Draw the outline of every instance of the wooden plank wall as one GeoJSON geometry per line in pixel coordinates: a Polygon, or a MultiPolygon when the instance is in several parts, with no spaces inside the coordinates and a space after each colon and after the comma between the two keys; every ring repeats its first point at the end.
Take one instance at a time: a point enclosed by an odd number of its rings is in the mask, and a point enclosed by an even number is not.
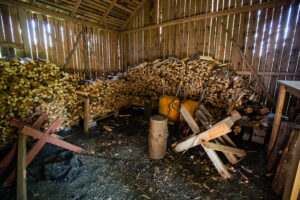
{"type": "MultiPolygon", "coordinates": [[[[123,57],[124,68],[133,67],[144,61],[152,61],[158,58],[176,57],[181,59],[187,57],[194,59],[199,57],[199,55],[211,56],[223,62],[231,62],[237,71],[247,71],[246,67],[238,53],[234,48],[227,33],[222,29],[221,22],[223,22],[231,33],[254,67],[259,72],[291,72],[291,75],[260,75],[263,81],[276,102],[278,93],[278,88],[276,80],[299,80],[300,76],[294,76],[293,73],[300,73],[299,63],[300,57],[299,49],[300,42],[299,3],[295,3],[273,8],[269,8],[224,16],[182,23],[174,25],[136,32],[125,33],[121,36],[125,41],[122,48],[124,52],[123,57]]],[[[150,0],[141,9],[133,20],[128,25],[129,30],[147,26],[176,19],[241,7],[261,3],[270,2],[259,0],[150,0]]],[[[266,97],[257,89],[260,94],[260,100],[266,103],[266,97]]],[[[295,102],[295,99],[288,97],[287,104],[295,102]]],[[[251,78],[252,84],[256,85],[255,80],[251,78]]]]}
{"type": "MultiPolygon", "coordinates": [[[[0,7],[0,31],[0,49],[1,47],[0,57],[15,55],[21,57],[26,56],[35,59],[46,59],[61,66],[64,65],[69,54],[72,49],[78,35],[83,29],[82,25],[59,19],[16,8],[6,7],[0,7]],[[12,48],[2,47],[3,44],[16,45],[21,46],[21,48],[12,48]],[[24,33],[21,33],[21,29],[20,24],[24,23],[23,31],[25,29],[24,33]]],[[[88,54],[88,65],[84,66],[83,50],[83,36],[79,37],[80,40],[69,63],[66,67],[66,70],[72,73],[76,73],[84,78],[93,79],[104,74],[106,72],[116,72],[122,70],[120,50],[121,38],[120,34],[115,32],[109,32],[101,30],[97,28],[88,27],[86,35],[87,36],[88,54]]]]}

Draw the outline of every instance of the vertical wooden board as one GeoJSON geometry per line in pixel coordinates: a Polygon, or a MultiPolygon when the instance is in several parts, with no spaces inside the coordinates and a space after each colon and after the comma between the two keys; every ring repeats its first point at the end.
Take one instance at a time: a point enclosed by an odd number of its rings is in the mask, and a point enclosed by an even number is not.
{"type": "MultiPolygon", "coordinates": [[[[83,42],[83,35],[82,33],[79,43],[79,56],[80,60],[79,58],[80,62],[80,75],[83,79],[84,75],[84,57],[83,42]]],[[[83,25],[79,25],[79,28],[80,32],[85,30],[84,29],[82,26],[83,25]]]]}
{"type": "MultiPolygon", "coordinates": [[[[279,34],[278,30],[280,23],[281,7],[279,7],[273,9],[273,14],[272,21],[269,22],[268,27],[268,28],[270,31],[268,34],[268,38],[269,44],[268,51],[264,59],[264,65],[265,71],[273,71],[273,60],[276,49],[277,42],[276,39],[276,35],[279,34]]],[[[269,91],[270,90],[271,76],[265,76],[264,78],[264,82],[269,91]]],[[[263,94],[261,99],[264,103],[266,100],[266,98],[263,94]]]]}
{"type": "MultiPolygon", "coordinates": [[[[210,19],[204,19],[204,33],[203,50],[203,55],[208,55],[208,44],[209,38],[210,34],[209,36],[210,24],[210,19]]],[[[205,6],[205,12],[206,14],[210,12],[209,9],[211,5],[211,1],[207,0],[205,6]]]]}
{"type": "MultiPolygon", "coordinates": [[[[188,55],[186,55],[192,59],[194,58],[194,42],[195,26],[195,21],[191,21],[189,24],[189,36],[188,43],[189,41],[188,48],[188,53],[187,51],[188,55]]],[[[196,0],[191,0],[190,3],[189,15],[192,16],[194,16],[196,12],[195,1],[196,0]]]]}
{"type": "Polygon", "coordinates": [[[103,50],[104,62],[103,69],[105,73],[107,70],[108,63],[108,59],[107,50],[108,50],[107,45],[107,36],[106,38],[107,32],[103,32],[102,36],[103,38],[103,50]]]}
{"type": "MultiPolygon", "coordinates": [[[[30,34],[28,25],[29,21],[27,18],[27,17],[26,13],[24,9],[18,8],[18,19],[20,23],[21,37],[23,45],[24,51],[23,57],[32,57],[31,50],[30,34]]],[[[0,29],[2,30],[1,27],[1,25],[0,24],[0,29]]],[[[1,34],[0,32],[0,36],[1,34]]]]}
{"type": "MultiPolygon", "coordinates": [[[[238,45],[240,40],[241,34],[240,27],[241,25],[241,21],[243,13],[239,13],[241,14],[237,14],[235,19],[234,28],[233,38],[235,38],[237,42],[238,45]]],[[[233,46],[232,49],[231,57],[231,61],[233,64],[234,70],[237,70],[238,68],[238,63],[241,63],[237,61],[240,59],[240,56],[236,48],[236,47],[233,46]]]]}
{"type": "MultiPolygon", "coordinates": [[[[287,21],[286,19],[287,19],[288,14],[289,6],[283,6],[283,10],[282,11],[280,27],[278,41],[277,39],[277,44],[274,56],[273,64],[273,71],[280,72],[281,68],[281,59],[282,54],[284,51],[284,42],[285,40],[283,36],[284,36],[285,29],[287,21]]],[[[277,84],[278,76],[272,76],[270,82],[270,86],[269,91],[271,95],[274,99],[276,102],[277,96],[277,84]]]]}
{"type": "Polygon", "coordinates": [[[48,18],[49,28],[51,30],[48,30],[48,36],[50,41],[51,41],[49,45],[49,52],[51,48],[52,59],[51,61],[56,64],[58,64],[57,50],[57,46],[55,45],[57,45],[55,41],[55,39],[57,32],[56,27],[54,23],[54,19],[51,17],[48,18]]]}
{"type": "MultiPolygon", "coordinates": [[[[193,58],[197,58],[199,55],[199,49],[198,51],[200,39],[199,38],[200,21],[201,20],[196,20],[195,22],[194,20],[194,27],[193,44],[193,51],[192,49],[193,54],[193,58]]],[[[199,0],[195,0],[195,15],[199,15],[201,10],[201,2],[203,2],[199,0]]]]}
{"type": "Polygon", "coordinates": [[[97,71],[96,76],[98,77],[102,75],[101,72],[101,64],[102,60],[101,49],[100,36],[99,32],[100,32],[98,28],[96,31],[96,37],[97,41],[96,50],[97,54],[96,52],[97,59],[95,60],[97,60],[96,67],[97,71]]]}
{"type": "Polygon", "coordinates": [[[55,35],[55,39],[54,43],[56,44],[57,48],[57,54],[58,64],[61,66],[65,65],[64,64],[64,44],[62,28],[62,21],[57,19],[53,19],[54,21],[56,33],[55,35]]]}
{"type": "MultiPolygon", "coordinates": [[[[232,43],[229,37],[230,37],[227,33],[227,40],[225,41],[226,43],[225,58],[225,62],[231,62],[231,55],[232,47],[232,43]]],[[[230,32],[232,36],[234,32],[234,25],[235,19],[235,15],[229,15],[228,18],[228,29],[230,32]]]]}
{"type": "Polygon", "coordinates": [[[44,29],[46,40],[47,42],[45,46],[48,59],[49,60],[52,62],[53,62],[53,52],[52,39],[50,26],[48,17],[44,15],[43,18],[44,25],[44,29]]]}
{"type": "Polygon", "coordinates": [[[77,24],[73,23],[72,30],[72,39],[73,43],[72,48],[73,49],[74,48],[74,50],[73,56],[72,56],[74,59],[74,68],[75,74],[78,74],[79,70],[78,65],[78,60],[77,55],[78,43],[76,46],[75,45],[78,35],[79,34],[77,28],[77,24]],[[75,49],[74,47],[74,45],[75,47],[75,49]]]}
{"type": "MultiPolygon", "coordinates": [[[[67,23],[68,27],[68,31],[69,43],[68,41],[69,48],[68,46],[69,50],[67,58],[70,54],[74,46],[75,41],[74,40],[74,34],[75,34],[73,29],[74,25],[74,23],[73,22],[69,22],[67,23]]],[[[76,70],[75,58],[74,54],[72,56],[71,55],[70,66],[75,73],[76,70]]]]}
{"type": "MultiPolygon", "coordinates": [[[[175,28],[173,28],[174,34],[174,54],[173,56],[178,58],[179,56],[179,29],[180,25],[176,25],[172,26],[175,28]]],[[[173,3],[174,9],[174,19],[175,19],[179,18],[180,4],[179,5],[178,1],[174,1],[173,3]]]]}
{"type": "MultiPolygon", "coordinates": [[[[5,40],[4,41],[4,36],[3,31],[0,31],[0,42],[4,42],[5,40]]],[[[3,12],[2,14],[2,10],[0,7],[0,19],[3,18],[2,16],[3,12]]],[[[0,23],[0,30],[3,30],[4,28],[2,25],[4,24],[0,23]]]]}
{"type": "MultiPolygon", "coordinates": [[[[10,43],[14,42],[13,41],[12,33],[11,31],[10,22],[9,18],[10,18],[9,8],[7,6],[3,6],[1,9],[2,16],[3,30],[5,38],[5,42],[10,43]]],[[[12,48],[6,48],[2,47],[1,50],[2,56],[14,55],[14,49],[12,48]]]]}
{"type": "Polygon", "coordinates": [[[37,57],[37,36],[36,38],[37,32],[37,25],[36,18],[33,17],[33,13],[29,12],[27,12],[27,15],[28,23],[30,31],[31,47],[33,59],[36,59],[37,57]]]}
{"type": "Polygon", "coordinates": [[[250,62],[252,65],[252,57],[255,41],[255,35],[257,20],[258,20],[257,11],[248,12],[250,13],[249,25],[247,37],[247,41],[245,51],[245,55],[246,57],[250,62]]]}
{"type": "MultiPolygon", "coordinates": [[[[20,28],[20,24],[18,16],[18,9],[16,8],[12,8],[11,6],[10,10],[11,20],[12,28],[14,43],[19,44],[21,44],[21,39],[20,28]]],[[[22,49],[15,49],[16,55],[16,56],[23,57],[24,55],[24,50],[22,49]]]]}
{"type": "MultiPolygon", "coordinates": [[[[259,25],[258,23],[257,40],[255,50],[255,56],[253,59],[253,67],[257,69],[257,71],[264,71],[263,63],[265,55],[267,45],[265,43],[267,40],[268,33],[266,27],[268,26],[266,26],[268,22],[268,18],[271,19],[272,11],[272,9],[263,9],[261,13],[260,18],[259,25]]],[[[255,87],[255,88],[257,92],[259,91],[259,87],[255,87]]]]}
{"type": "MultiPolygon", "coordinates": [[[[295,4],[291,4],[291,5],[288,16],[289,16],[289,23],[288,23],[285,28],[285,32],[287,29],[286,30],[287,26],[289,29],[285,34],[285,44],[281,61],[281,65],[280,70],[282,72],[290,71],[295,71],[295,70],[294,66],[290,67],[289,62],[290,64],[291,55],[294,48],[295,42],[295,38],[299,37],[299,35],[296,35],[297,26],[299,26],[299,8],[299,4],[293,3],[295,4]]],[[[284,103],[283,113],[287,115],[288,107],[288,106],[291,102],[293,106],[294,101],[292,102],[289,101],[290,95],[286,95],[286,97],[284,103]]],[[[279,76],[278,79],[281,80],[287,80],[288,76],[279,76]]]]}
{"type": "Polygon", "coordinates": [[[37,24],[38,28],[37,35],[38,44],[37,42],[38,50],[38,58],[43,59],[48,59],[46,50],[47,46],[46,48],[47,41],[44,37],[44,20],[42,15],[39,14],[35,17],[37,17],[37,24]]]}
{"type": "Polygon", "coordinates": [[[87,46],[88,50],[87,48],[88,56],[88,65],[87,69],[88,69],[89,78],[91,79],[93,78],[92,75],[92,68],[94,64],[93,61],[93,56],[92,54],[90,44],[91,46],[91,43],[92,29],[93,28],[89,27],[87,29],[87,46]]]}
{"type": "Polygon", "coordinates": [[[69,44],[68,30],[67,23],[64,19],[63,21],[61,21],[63,29],[62,28],[63,34],[62,33],[63,37],[63,41],[64,43],[63,45],[64,49],[63,51],[64,55],[64,59],[63,64],[67,58],[67,57],[69,54],[69,47],[68,42],[69,44]]]}
{"type": "MultiPolygon", "coordinates": [[[[180,59],[184,58],[184,53],[185,37],[185,24],[183,23],[181,23],[180,26],[179,38],[180,44],[179,49],[180,47],[179,58],[180,59]]],[[[187,1],[180,1],[180,16],[181,18],[185,17],[185,2],[187,1]]]]}
{"type": "MultiPolygon", "coordinates": [[[[183,58],[187,57],[189,46],[189,40],[190,24],[192,22],[188,22],[183,24],[184,29],[183,34],[184,34],[183,37],[184,44],[183,49],[183,58]]],[[[189,17],[190,15],[190,10],[191,12],[190,8],[191,0],[186,0],[185,3],[185,8],[184,17],[189,17]]]]}
{"type": "MultiPolygon", "coordinates": [[[[200,55],[204,55],[205,51],[206,34],[206,20],[200,20],[200,42],[199,49],[200,55]]],[[[206,14],[207,12],[208,6],[208,2],[209,4],[208,0],[203,0],[202,3],[202,9],[201,13],[206,14]]],[[[221,36],[221,33],[220,34],[221,36]]]]}

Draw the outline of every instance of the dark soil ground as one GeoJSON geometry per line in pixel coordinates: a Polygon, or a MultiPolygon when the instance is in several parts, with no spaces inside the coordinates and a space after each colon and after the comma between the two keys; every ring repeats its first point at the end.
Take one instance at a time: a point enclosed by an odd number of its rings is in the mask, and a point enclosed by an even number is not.
{"type": "MultiPolygon", "coordinates": [[[[68,152],[48,144],[43,149],[35,160],[28,168],[27,188],[29,200],[39,199],[43,200],[92,199],[206,199],[279,199],[271,190],[271,177],[266,177],[265,164],[265,153],[262,146],[253,146],[246,144],[238,146],[248,150],[248,155],[236,165],[232,166],[220,155],[233,177],[225,181],[217,172],[201,147],[196,147],[181,155],[174,154],[169,146],[178,138],[178,127],[169,125],[168,151],[164,159],[160,160],[149,159],[147,145],[149,123],[144,119],[142,111],[125,110],[122,114],[131,114],[127,117],[109,118],[98,122],[96,127],[91,128],[88,135],[84,134],[81,127],[73,128],[69,131],[60,133],[67,141],[82,147],[84,151],[80,154],[74,155],[70,162],[74,169],[69,177],[55,179],[49,178],[49,174],[34,175],[36,164],[46,156],[56,157],[59,153],[70,156],[68,152]],[[103,125],[111,127],[112,131],[104,130],[103,125]],[[76,157],[80,160],[81,164],[76,161],[76,157]],[[250,169],[253,173],[244,169],[250,169]]],[[[0,187],[0,199],[15,199],[15,189],[0,187]]],[[[62,166],[57,166],[58,172],[64,170],[62,166]]]]}

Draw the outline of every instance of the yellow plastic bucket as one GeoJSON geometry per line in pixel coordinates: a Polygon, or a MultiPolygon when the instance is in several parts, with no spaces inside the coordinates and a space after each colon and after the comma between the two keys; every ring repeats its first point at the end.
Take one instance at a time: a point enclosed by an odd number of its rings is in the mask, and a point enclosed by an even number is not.
{"type": "Polygon", "coordinates": [[[168,96],[163,96],[159,101],[159,113],[163,115],[168,116],[168,120],[173,122],[177,122],[179,119],[179,104],[180,102],[178,98],[177,97],[174,101],[174,97],[168,96]]]}

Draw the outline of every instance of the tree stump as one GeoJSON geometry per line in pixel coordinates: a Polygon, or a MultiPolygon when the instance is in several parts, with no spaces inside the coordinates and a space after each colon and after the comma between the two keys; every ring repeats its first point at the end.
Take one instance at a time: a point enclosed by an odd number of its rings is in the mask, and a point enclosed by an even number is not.
{"type": "Polygon", "coordinates": [[[167,117],[162,115],[155,115],[150,118],[150,127],[148,141],[149,152],[149,156],[153,159],[161,159],[165,156],[167,147],[168,130],[167,117]]]}

